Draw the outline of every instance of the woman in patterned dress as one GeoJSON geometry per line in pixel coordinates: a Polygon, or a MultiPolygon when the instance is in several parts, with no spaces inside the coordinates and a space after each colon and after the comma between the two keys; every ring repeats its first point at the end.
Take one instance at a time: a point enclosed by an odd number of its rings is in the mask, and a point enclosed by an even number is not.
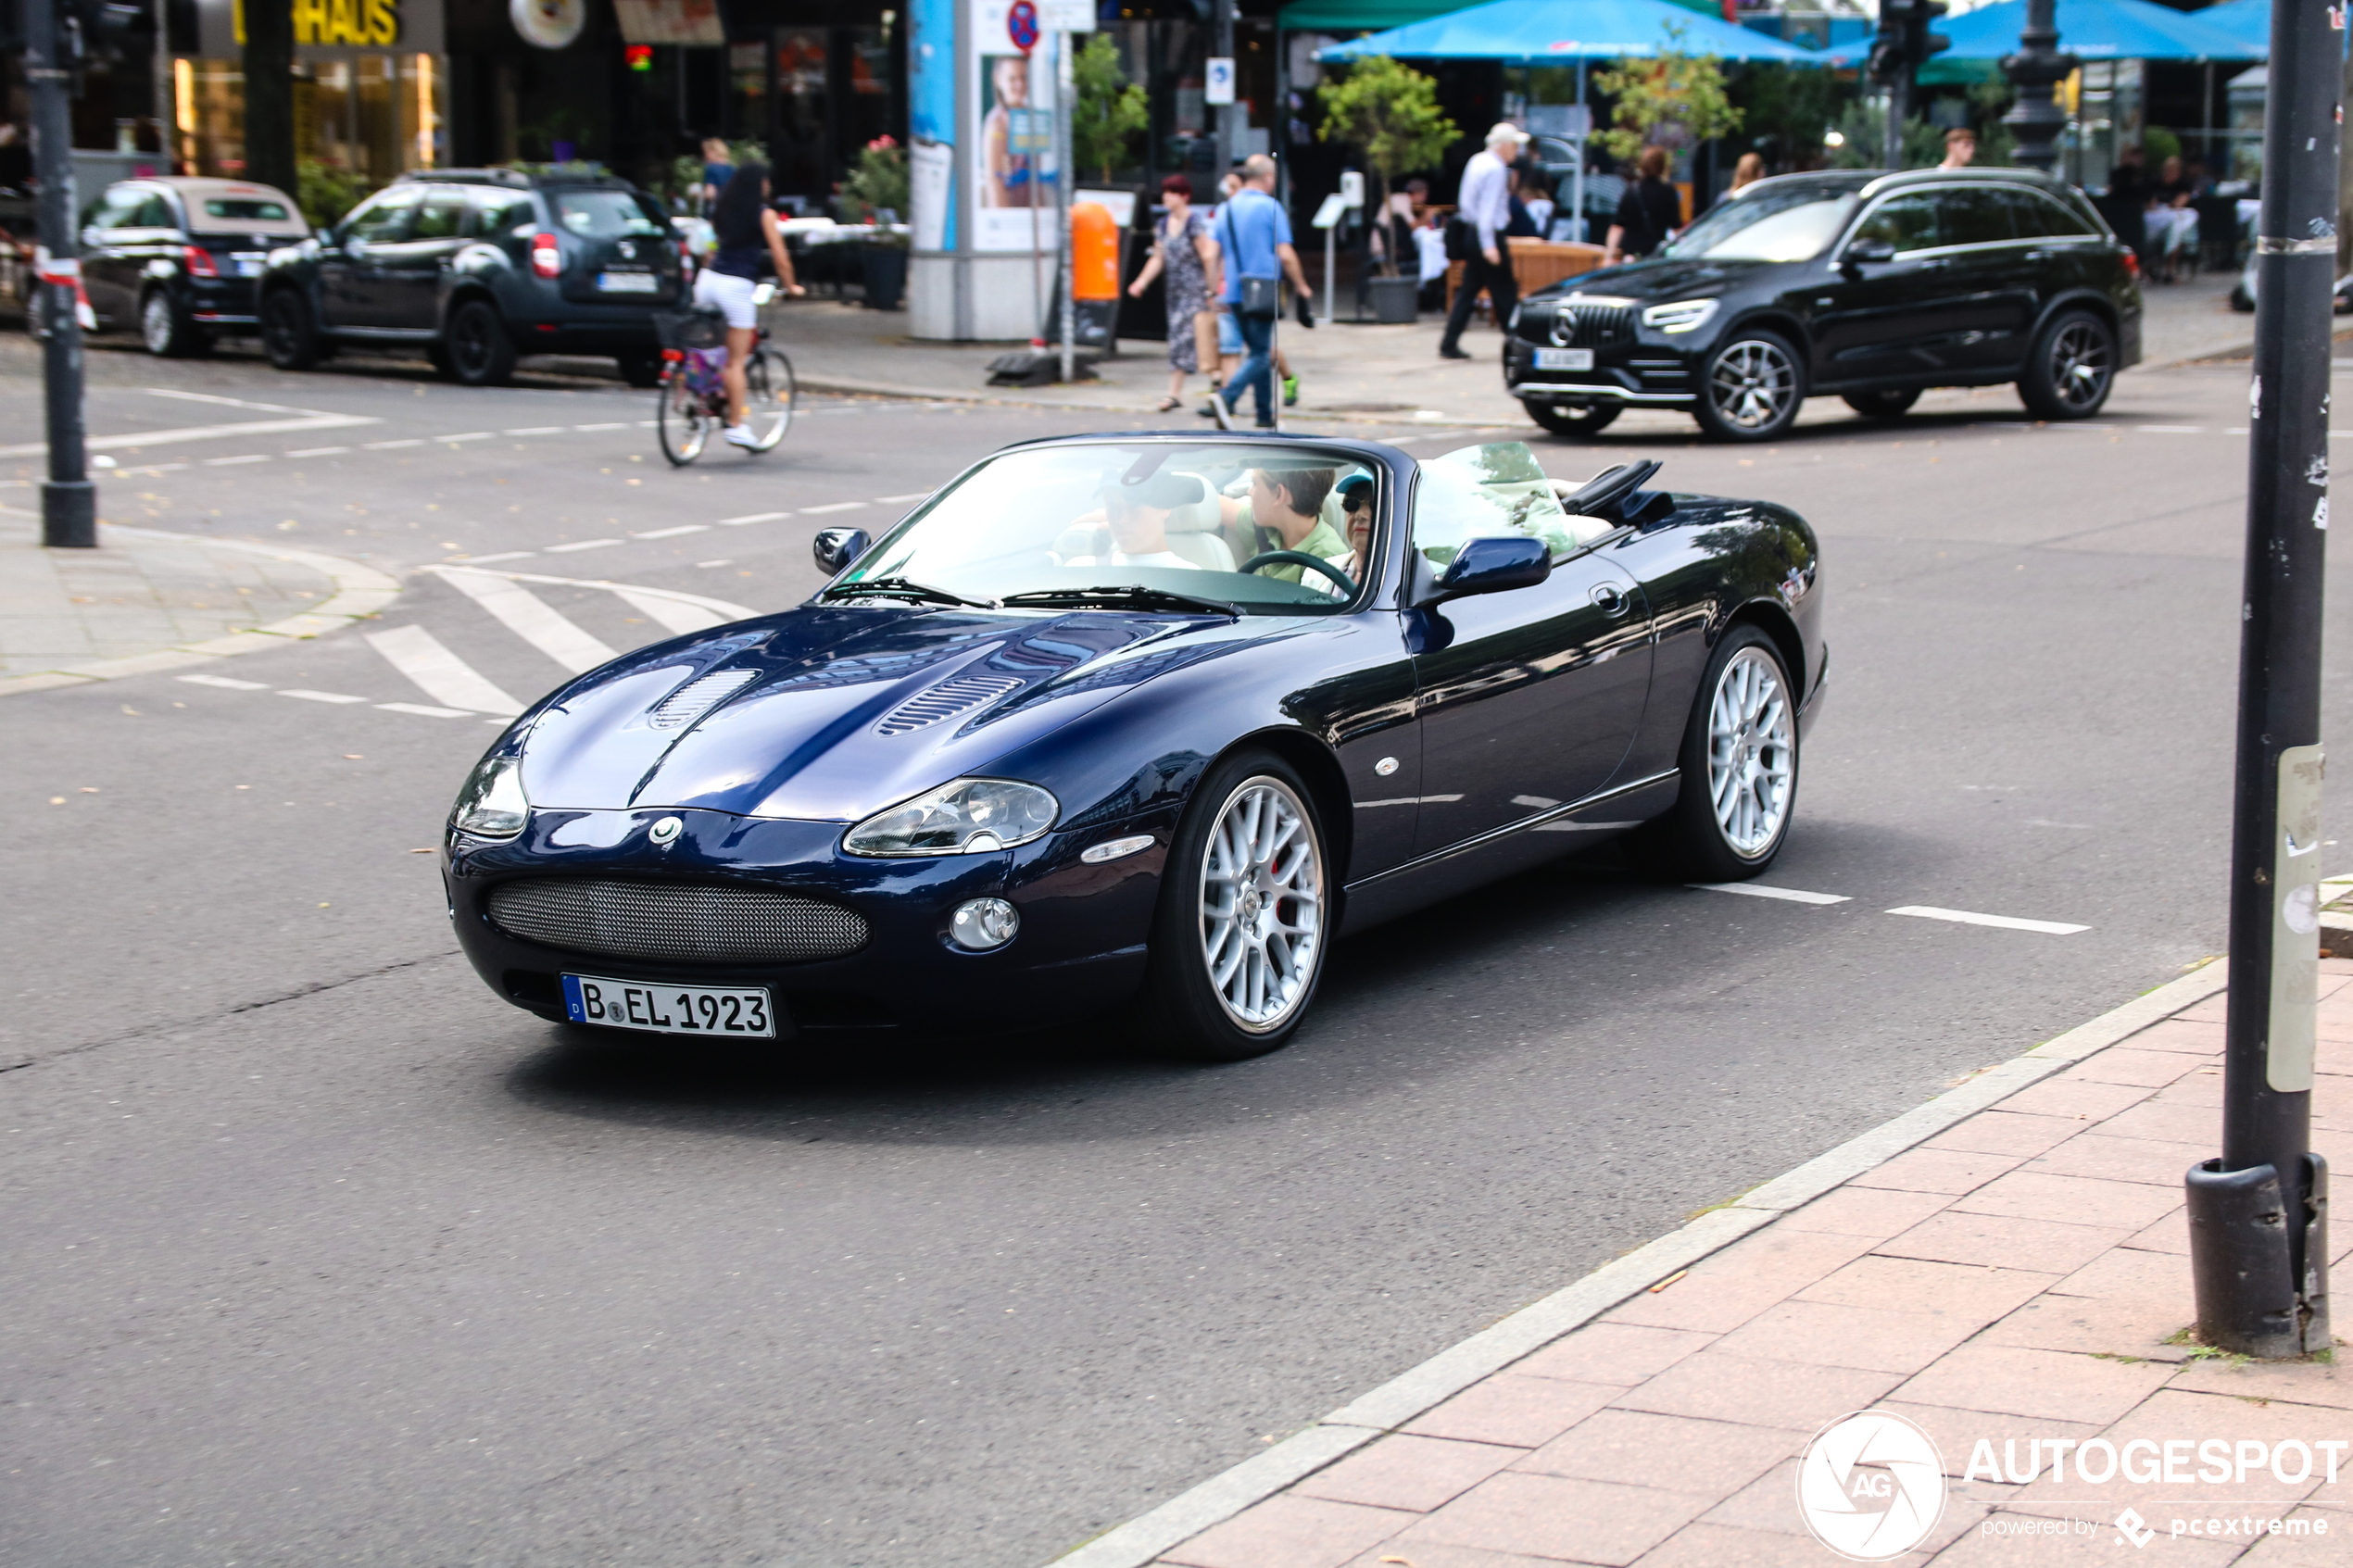
{"type": "Polygon", "coordinates": [[[1184,174],[1173,174],[1161,182],[1165,215],[1157,228],[1153,252],[1128,292],[1139,298],[1156,276],[1166,275],[1165,291],[1168,354],[1171,369],[1170,395],[1158,406],[1158,412],[1170,412],[1183,407],[1186,376],[1202,369],[1198,330],[1203,322],[1214,328],[1213,299],[1218,288],[1220,252],[1204,218],[1192,208],[1192,187],[1184,174]]]}

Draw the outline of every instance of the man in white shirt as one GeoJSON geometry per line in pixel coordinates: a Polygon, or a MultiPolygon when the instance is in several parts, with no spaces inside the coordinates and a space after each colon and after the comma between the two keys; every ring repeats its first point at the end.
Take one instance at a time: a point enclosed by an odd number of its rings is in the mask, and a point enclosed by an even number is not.
{"type": "Polygon", "coordinates": [[[1497,122],[1487,134],[1485,149],[1469,160],[1461,181],[1456,217],[1475,228],[1478,254],[1468,260],[1439,348],[1441,358],[1468,359],[1458,345],[1479,292],[1488,292],[1498,325],[1506,321],[1516,304],[1516,285],[1504,232],[1509,221],[1509,169],[1529,138],[1528,133],[1508,122],[1497,122]]]}

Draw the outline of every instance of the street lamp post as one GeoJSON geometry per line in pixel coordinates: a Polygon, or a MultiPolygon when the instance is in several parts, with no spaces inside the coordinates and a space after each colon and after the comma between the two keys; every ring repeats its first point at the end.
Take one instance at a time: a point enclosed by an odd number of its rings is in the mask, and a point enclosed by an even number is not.
{"type": "Polygon", "coordinates": [[[2057,51],[2056,0],[2029,0],[2020,52],[2002,60],[2002,70],[2016,91],[2016,101],[2003,118],[2017,138],[2013,156],[2019,164],[2048,174],[2055,169],[2057,156],[2057,140],[2065,128],[2066,117],[2055,100],[2054,89],[2079,67],[2076,57],[2057,51]]]}
{"type": "Polygon", "coordinates": [[[78,307],[81,297],[78,253],[74,225],[76,199],[70,152],[69,91],[77,56],[67,29],[80,27],[79,19],[61,18],[59,0],[22,0],[23,68],[32,101],[32,152],[38,182],[36,271],[41,284],[37,306],[44,332],[45,417],[48,475],[40,487],[44,546],[87,549],[97,545],[94,487],[87,477],[83,399],[83,347],[78,307]]]}
{"type": "Polygon", "coordinates": [[[2258,316],[2250,404],[2250,463],[2236,746],[2221,1157],[2194,1165],[2185,1177],[2198,1333],[2208,1346],[2249,1356],[2281,1360],[2329,1348],[2325,1163],[2309,1149],[2318,977],[2317,880],[2322,759],[2319,719],[2337,180],[2340,42],[2326,0],[2276,0],[2271,19],[2271,73],[2257,249],[2258,316]]]}

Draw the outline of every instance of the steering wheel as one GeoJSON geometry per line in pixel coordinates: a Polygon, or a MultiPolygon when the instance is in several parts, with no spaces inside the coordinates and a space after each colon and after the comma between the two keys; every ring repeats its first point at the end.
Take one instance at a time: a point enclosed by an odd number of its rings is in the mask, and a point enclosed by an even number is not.
{"type": "Polygon", "coordinates": [[[1285,549],[1260,553],[1242,563],[1238,570],[1245,573],[1255,571],[1263,566],[1279,564],[1294,564],[1318,571],[1340,585],[1344,596],[1353,596],[1359,584],[1341,571],[1321,558],[1301,551],[1285,549]]]}

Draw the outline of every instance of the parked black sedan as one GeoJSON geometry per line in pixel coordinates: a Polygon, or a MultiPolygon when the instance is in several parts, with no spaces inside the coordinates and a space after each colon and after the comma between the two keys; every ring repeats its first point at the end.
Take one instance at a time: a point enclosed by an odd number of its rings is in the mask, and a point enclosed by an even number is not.
{"type": "Polygon", "coordinates": [[[120,182],[108,187],[84,210],[81,235],[84,290],[101,329],[137,328],[149,352],[166,358],[202,353],[220,336],[250,334],[255,329],[255,283],[271,249],[299,241],[309,232],[294,199],[271,186],[219,178],[157,177],[120,182]]]}
{"type": "Polygon", "coordinates": [[[409,172],[355,208],[330,231],[273,256],[259,286],[264,348],[281,370],[306,370],[341,345],[421,345],[445,375],[469,385],[501,384],[526,353],[611,355],[633,385],[654,385],[662,363],[652,319],[655,310],[675,307],[686,295],[686,263],[681,242],[657,200],[617,177],[494,169],[409,172]]]}
{"type": "Polygon", "coordinates": [[[1540,425],[1559,434],[1595,434],[1629,405],[1687,409],[1712,437],[1766,441],[1788,430],[1806,396],[1833,393],[1870,418],[1900,417],[1927,387],[2016,383],[2030,411],[2052,421],[2087,418],[2103,405],[2120,370],[2140,361],[2142,306],[2137,263],[2075,188],[2031,170],[1992,169],[1812,172],[1756,182],[1717,205],[1654,258],[1573,278],[1524,300],[1509,326],[1502,361],[1506,386],[1540,425]]]}
{"type": "Polygon", "coordinates": [[[484,981],[515,1005],[586,1028],[760,1040],[847,1029],[1025,1027],[1134,1004],[1138,1029],[1196,1057],[1228,1060],[1277,1048],[1307,1011],[1334,939],[1576,849],[1630,834],[1676,874],[1714,882],[1753,876],[1773,862],[1793,823],[1802,734],[1825,689],[1819,558],[1813,531],[1781,507],[1655,490],[1655,461],[1555,487],[1521,443],[1492,444],[1422,459],[1365,441],[1119,434],[1026,443],[984,460],[881,536],[828,529],[815,547],[833,582],[799,608],[648,646],[573,680],[522,715],[479,763],[451,814],[444,867],[456,934],[484,981]]]}

